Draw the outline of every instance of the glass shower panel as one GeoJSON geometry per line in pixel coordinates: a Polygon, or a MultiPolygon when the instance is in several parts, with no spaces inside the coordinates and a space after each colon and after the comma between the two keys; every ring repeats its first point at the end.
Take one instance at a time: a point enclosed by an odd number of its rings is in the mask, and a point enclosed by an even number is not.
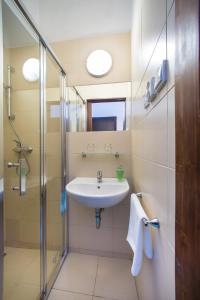
{"type": "Polygon", "coordinates": [[[60,262],[62,256],[63,238],[63,227],[62,206],[61,189],[62,179],[61,172],[62,174],[61,149],[61,119],[60,86],[61,74],[60,70],[47,51],[46,60],[46,121],[45,144],[45,161],[46,183],[46,237],[47,259],[47,283],[51,280],[60,262]]]}
{"type": "Polygon", "coordinates": [[[4,135],[4,240],[5,249],[4,250],[4,299],[24,299],[35,300],[40,298],[40,121],[39,74],[39,41],[29,25],[19,13],[12,7],[13,3],[11,0],[9,5],[3,1],[3,36],[4,58],[4,125],[3,127],[4,135]],[[28,67],[24,68],[24,63],[29,59],[33,59],[28,61],[28,67]]]}

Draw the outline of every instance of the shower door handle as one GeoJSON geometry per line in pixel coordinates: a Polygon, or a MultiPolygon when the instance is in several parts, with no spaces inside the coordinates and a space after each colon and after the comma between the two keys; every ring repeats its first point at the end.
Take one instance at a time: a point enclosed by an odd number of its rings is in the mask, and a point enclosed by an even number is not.
{"type": "Polygon", "coordinates": [[[25,159],[21,158],[19,161],[20,167],[19,165],[19,170],[20,174],[19,175],[19,192],[20,196],[21,196],[25,195],[26,191],[26,164],[25,159]]]}
{"type": "Polygon", "coordinates": [[[7,164],[8,168],[14,167],[18,169],[19,171],[19,186],[16,186],[12,188],[12,190],[17,191],[19,191],[19,195],[21,196],[25,195],[26,191],[26,168],[25,159],[21,159],[23,158],[19,159],[19,162],[14,163],[10,162],[7,164]]]}

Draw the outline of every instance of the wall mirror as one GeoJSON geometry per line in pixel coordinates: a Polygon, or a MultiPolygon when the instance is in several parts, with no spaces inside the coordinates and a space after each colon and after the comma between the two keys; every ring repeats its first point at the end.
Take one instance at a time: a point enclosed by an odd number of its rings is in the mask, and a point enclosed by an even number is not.
{"type": "Polygon", "coordinates": [[[131,82],[122,82],[118,83],[113,83],[94,85],[87,85],[68,87],[68,96],[70,103],[70,127],[71,131],[117,131],[128,130],[130,122],[131,104],[131,82]]]}

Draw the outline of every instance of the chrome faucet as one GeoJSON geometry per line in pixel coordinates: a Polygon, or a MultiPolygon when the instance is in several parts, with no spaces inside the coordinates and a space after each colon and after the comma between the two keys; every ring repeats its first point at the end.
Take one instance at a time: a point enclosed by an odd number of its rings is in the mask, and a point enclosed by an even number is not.
{"type": "Polygon", "coordinates": [[[102,172],[103,171],[99,170],[97,172],[97,182],[100,183],[102,182],[102,172]]]}

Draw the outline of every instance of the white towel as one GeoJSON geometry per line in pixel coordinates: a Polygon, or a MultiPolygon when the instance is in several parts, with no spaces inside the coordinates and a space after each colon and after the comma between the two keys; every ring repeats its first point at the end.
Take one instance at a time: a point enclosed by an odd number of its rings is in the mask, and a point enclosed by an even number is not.
{"type": "Polygon", "coordinates": [[[149,259],[152,259],[153,255],[152,241],[149,226],[144,226],[143,219],[143,218],[147,218],[147,217],[144,211],[136,194],[132,194],[131,197],[130,217],[129,222],[129,227],[128,231],[127,240],[129,243],[134,253],[133,262],[131,270],[132,275],[135,276],[139,275],[142,266],[143,258],[143,250],[145,254],[149,259]]]}

